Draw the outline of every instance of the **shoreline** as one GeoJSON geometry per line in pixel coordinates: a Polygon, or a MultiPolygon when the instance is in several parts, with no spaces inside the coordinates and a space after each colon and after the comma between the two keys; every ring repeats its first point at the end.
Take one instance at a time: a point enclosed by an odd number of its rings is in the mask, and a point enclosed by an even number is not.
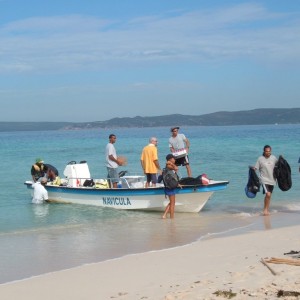
{"type": "Polygon", "coordinates": [[[276,293],[280,290],[300,292],[300,266],[268,264],[277,272],[275,277],[269,269],[260,262],[261,258],[272,257],[288,258],[283,254],[292,251],[300,251],[300,225],[294,225],[266,230],[255,229],[251,230],[247,229],[232,235],[225,235],[200,240],[194,243],[169,249],[129,255],[111,260],[86,265],[0,285],[1,299],[40,299],[42,294],[44,299],[157,299],[223,299],[213,293],[219,291],[236,293],[235,299],[246,299],[250,297],[260,299],[277,299],[276,293]]]}

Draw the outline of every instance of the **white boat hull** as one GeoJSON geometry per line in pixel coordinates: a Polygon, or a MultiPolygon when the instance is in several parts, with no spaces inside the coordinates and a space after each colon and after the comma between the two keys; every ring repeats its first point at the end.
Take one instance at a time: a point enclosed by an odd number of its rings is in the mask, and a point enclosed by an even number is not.
{"type": "MultiPolygon", "coordinates": [[[[46,188],[48,192],[49,202],[68,203],[90,205],[128,210],[140,210],[163,211],[169,202],[168,198],[165,197],[164,188],[162,187],[148,188],[116,188],[100,189],[92,187],[81,187],[55,186],[47,185],[46,188]]],[[[182,189],[178,188],[176,192],[176,212],[199,212],[205,205],[215,191],[223,190],[227,187],[228,181],[210,181],[209,185],[204,186],[184,187],[182,189]]],[[[25,184],[32,194],[31,181],[26,181],[25,184]]]]}

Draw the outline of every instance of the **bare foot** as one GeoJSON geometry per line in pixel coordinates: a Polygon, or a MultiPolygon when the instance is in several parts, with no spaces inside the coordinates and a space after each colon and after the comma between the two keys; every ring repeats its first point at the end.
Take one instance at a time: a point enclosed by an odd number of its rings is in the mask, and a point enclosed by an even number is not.
{"type": "Polygon", "coordinates": [[[271,214],[267,211],[263,211],[263,216],[269,216],[271,214]]]}

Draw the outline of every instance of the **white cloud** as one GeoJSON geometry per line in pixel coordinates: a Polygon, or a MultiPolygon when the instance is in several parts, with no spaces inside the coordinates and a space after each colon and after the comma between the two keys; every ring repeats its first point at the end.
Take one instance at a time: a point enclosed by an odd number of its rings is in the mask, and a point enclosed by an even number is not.
{"type": "Polygon", "coordinates": [[[46,70],[56,72],[69,72],[73,70],[98,69],[106,68],[111,65],[116,66],[139,64],[187,61],[194,62],[220,61],[244,57],[251,60],[266,61],[274,63],[278,61],[300,63],[299,16],[295,14],[289,15],[269,12],[262,5],[252,4],[245,4],[212,11],[174,12],[164,15],[142,17],[125,22],[101,19],[96,17],[75,15],[67,16],[40,17],[21,20],[10,23],[0,27],[0,72],[40,72],[46,70]]]}

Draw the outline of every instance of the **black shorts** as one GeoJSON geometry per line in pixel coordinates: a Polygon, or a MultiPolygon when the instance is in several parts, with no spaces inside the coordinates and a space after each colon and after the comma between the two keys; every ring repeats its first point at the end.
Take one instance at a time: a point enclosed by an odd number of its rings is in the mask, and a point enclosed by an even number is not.
{"type": "Polygon", "coordinates": [[[157,182],[157,174],[147,173],[146,174],[147,181],[148,183],[152,182],[154,184],[158,183],[157,182]]]}
{"type": "Polygon", "coordinates": [[[185,156],[177,159],[175,159],[175,165],[178,166],[184,166],[189,165],[189,162],[188,155],[185,156]]]}
{"type": "Polygon", "coordinates": [[[268,192],[272,193],[274,188],[274,186],[272,185],[264,184],[262,185],[263,187],[263,194],[265,194],[266,193],[265,188],[267,191],[268,192]]]}

